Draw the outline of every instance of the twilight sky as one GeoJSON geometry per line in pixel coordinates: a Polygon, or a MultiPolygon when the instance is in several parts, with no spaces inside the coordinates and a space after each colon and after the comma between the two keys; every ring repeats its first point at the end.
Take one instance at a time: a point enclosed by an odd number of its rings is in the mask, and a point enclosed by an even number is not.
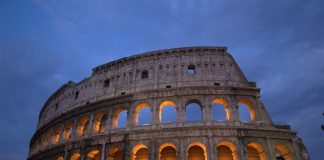
{"type": "Polygon", "coordinates": [[[324,156],[324,133],[319,126],[324,123],[324,117],[321,115],[324,109],[324,1],[318,0],[278,0],[266,1],[254,0],[230,2],[226,1],[202,0],[108,0],[28,0],[0,0],[0,72],[0,109],[2,113],[0,117],[0,158],[8,160],[21,160],[26,159],[29,141],[36,128],[37,121],[40,110],[45,101],[56,89],[69,80],[77,82],[90,75],[93,67],[119,58],[146,51],[177,47],[192,46],[227,46],[229,51],[234,57],[250,81],[256,81],[261,90],[262,99],[274,121],[291,124],[293,128],[304,141],[312,159],[317,160],[324,156]]]}

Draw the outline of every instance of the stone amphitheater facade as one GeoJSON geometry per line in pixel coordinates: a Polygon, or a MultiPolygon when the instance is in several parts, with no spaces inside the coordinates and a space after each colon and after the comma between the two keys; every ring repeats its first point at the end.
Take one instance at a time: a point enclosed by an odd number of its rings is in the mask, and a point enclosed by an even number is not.
{"type": "Polygon", "coordinates": [[[30,142],[30,149],[27,160],[152,160],[282,160],[300,160],[309,159],[307,151],[297,133],[287,125],[273,123],[263,104],[260,100],[260,91],[255,82],[249,82],[225,47],[187,47],[149,52],[124,58],[104,64],[94,68],[91,76],[78,83],[70,81],[62,86],[48,98],[40,113],[37,129],[30,142]],[[164,107],[170,107],[175,110],[175,122],[163,122],[164,107]],[[141,125],[138,120],[143,109],[150,110],[149,124],[141,125]],[[249,112],[250,120],[244,121],[240,119],[240,106],[245,106],[249,112]],[[212,114],[216,104],[222,106],[217,108],[223,111],[225,119],[219,120],[212,114]],[[199,110],[193,115],[186,114],[191,103],[199,106],[199,110]],[[119,117],[122,112],[126,113],[127,121],[123,127],[119,126],[119,117]],[[189,121],[187,116],[202,116],[199,121],[189,121]]]}

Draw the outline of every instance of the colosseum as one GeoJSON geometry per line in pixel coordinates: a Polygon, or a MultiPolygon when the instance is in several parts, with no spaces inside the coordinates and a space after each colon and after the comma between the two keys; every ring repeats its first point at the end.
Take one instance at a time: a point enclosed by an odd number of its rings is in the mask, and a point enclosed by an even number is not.
{"type": "Polygon", "coordinates": [[[94,68],[91,76],[77,83],[70,81],[62,86],[48,98],[41,110],[37,128],[30,142],[28,160],[188,160],[302,160],[309,159],[308,153],[301,139],[297,137],[297,133],[291,129],[289,125],[273,123],[264,105],[260,100],[260,91],[255,82],[249,82],[233,58],[227,51],[227,47],[188,47],[148,52],[124,58],[104,64],[94,68]]]}

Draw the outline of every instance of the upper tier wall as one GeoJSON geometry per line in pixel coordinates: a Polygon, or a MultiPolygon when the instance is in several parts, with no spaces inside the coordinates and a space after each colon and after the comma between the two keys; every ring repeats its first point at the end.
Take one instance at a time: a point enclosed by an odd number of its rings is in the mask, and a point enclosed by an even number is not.
{"type": "Polygon", "coordinates": [[[249,83],[232,57],[227,51],[225,47],[194,47],[190,48],[181,48],[150,52],[121,59],[99,66],[93,69],[93,74],[79,83],[69,82],[57,90],[47,101],[43,107],[39,118],[38,128],[44,125],[55,117],[79,106],[101,100],[125,94],[130,94],[146,90],[151,90],[169,87],[176,88],[176,87],[205,86],[213,86],[215,85],[235,87],[256,87],[249,83]],[[187,74],[188,66],[194,66],[195,74],[187,74]],[[143,79],[143,71],[148,71],[148,77],[143,79]]]}

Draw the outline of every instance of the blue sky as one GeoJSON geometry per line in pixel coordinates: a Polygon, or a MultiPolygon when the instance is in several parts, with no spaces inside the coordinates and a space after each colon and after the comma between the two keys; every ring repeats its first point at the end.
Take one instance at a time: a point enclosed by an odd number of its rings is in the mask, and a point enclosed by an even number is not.
{"type": "Polygon", "coordinates": [[[128,1],[120,0],[116,1],[96,0],[91,1],[79,0],[0,0],[0,81],[0,104],[2,115],[0,119],[0,158],[10,160],[26,159],[29,141],[36,128],[38,115],[43,104],[49,95],[68,80],[72,80],[77,82],[90,75],[92,67],[123,57],[146,51],[187,46],[227,46],[229,51],[235,58],[250,81],[256,81],[261,90],[262,99],[275,122],[285,122],[291,124],[293,128],[304,141],[313,160],[324,156],[322,150],[324,146],[324,132],[320,130],[320,125],[324,123],[321,115],[323,111],[324,85],[324,1],[316,0],[284,0],[262,1],[258,0],[238,1],[188,0],[144,0],[128,1]]]}

